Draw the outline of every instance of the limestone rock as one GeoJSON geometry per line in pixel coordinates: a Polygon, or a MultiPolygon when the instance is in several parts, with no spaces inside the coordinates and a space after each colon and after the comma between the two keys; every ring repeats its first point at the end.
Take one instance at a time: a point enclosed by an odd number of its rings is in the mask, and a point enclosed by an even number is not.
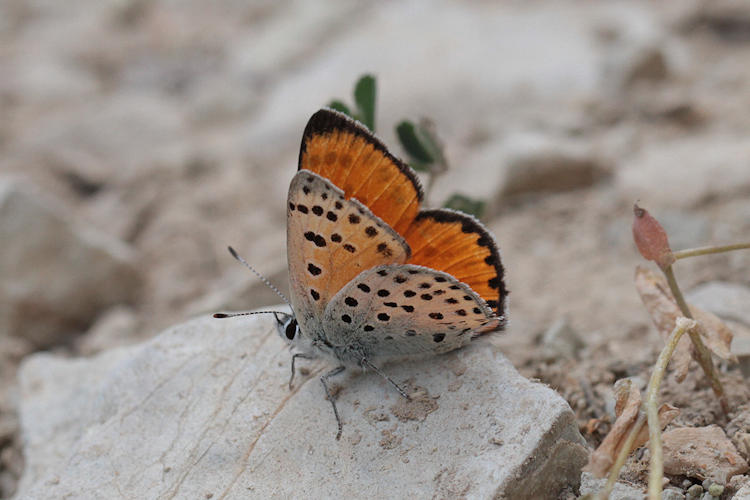
{"type": "Polygon", "coordinates": [[[679,475],[701,479],[709,478],[724,485],[733,475],[745,473],[748,469],[748,464],[739,454],[732,443],[721,428],[715,425],[705,427],[695,428],[690,427],[671,429],[663,434],[664,472],[668,474],[679,475]]]}
{"type": "MultiPolygon", "coordinates": [[[[609,498],[611,500],[644,500],[646,496],[645,492],[635,487],[622,482],[616,482],[609,498]]],[[[580,495],[591,494],[595,494],[602,490],[607,480],[606,478],[599,479],[589,472],[584,472],[581,478],[580,495]]]]}
{"type": "Polygon", "coordinates": [[[361,497],[364,492],[373,497],[405,497],[424,498],[463,495],[479,498],[555,498],[561,489],[575,484],[588,453],[567,403],[547,387],[524,379],[489,343],[478,342],[460,351],[419,361],[382,366],[392,378],[422,394],[411,402],[404,401],[379,375],[351,370],[331,381],[341,387],[336,398],[344,426],[342,440],[335,441],[336,423],[317,376],[331,367],[323,361],[300,363],[294,389],[288,390],[290,353],[275,331],[272,318],[257,316],[223,320],[203,317],[174,327],[144,344],[107,351],[91,359],[62,359],[44,353],[30,357],[20,370],[21,420],[28,466],[17,498],[85,498],[94,491],[102,498],[118,496],[124,490],[133,498],[182,498],[361,497]]]}
{"type": "Polygon", "coordinates": [[[716,281],[702,284],[690,291],[687,295],[687,301],[711,312],[724,319],[736,321],[750,327],[750,288],[736,283],[720,282],[716,281]]]}
{"type": "Polygon", "coordinates": [[[590,187],[609,175],[609,167],[606,161],[600,158],[592,151],[578,143],[561,141],[530,135],[518,137],[516,141],[510,142],[505,176],[500,194],[504,198],[532,193],[565,191],[574,189],[590,187]]]}
{"type": "Polygon", "coordinates": [[[19,182],[5,178],[0,181],[0,259],[0,336],[13,336],[22,337],[38,346],[48,346],[60,342],[64,337],[85,327],[99,311],[110,305],[131,300],[137,288],[138,278],[133,251],[120,241],[92,229],[81,227],[73,222],[62,208],[19,182]]]}

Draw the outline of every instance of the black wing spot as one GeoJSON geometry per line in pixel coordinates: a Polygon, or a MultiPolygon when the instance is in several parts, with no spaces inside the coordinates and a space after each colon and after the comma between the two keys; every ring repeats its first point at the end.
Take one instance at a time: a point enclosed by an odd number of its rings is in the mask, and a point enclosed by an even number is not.
{"type": "Polygon", "coordinates": [[[476,307],[472,309],[475,314],[481,314],[481,312],[480,308],[476,307]]]}
{"type": "Polygon", "coordinates": [[[361,283],[356,286],[360,289],[360,290],[366,293],[369,293],[371,290],[369,286],[363,283],[361,283]]]}
{"type": "Polygon", "coordinates": [[[427,301],[432,300],[433,296],[430,294],[426,293],[421,295],[420,294],[420,298],[427,301]]]}
{"type": "Polygon", "coordinates": [[[326,242],[322,235],[316,235],[314,239],[314,242],[317,247],[324,247],[326,246],[326,242]]]}
{"type": "Polygon", "coordinates": [[[289,206],[290,211],[294,211],[296,207],[295,207],[294,203],[291,203],[290,201],[289,206]]]}
{"type": "Polygon", "coordinates": [[[304,233],[305,240],[306,239],[312,242],[315,238],[315,233],[311,231],[308,231],[304,233]]]}
{"type": "Polygon", "coordinates": [[[443,333],[436,333],[438,334],[433,334],[433,338],[434,342],[438,343],[442,342],[445,338],[445,334],[443,333]]]}
{"type": "Polygon", "coordinates": [[[365,230],[366,235],[369,237],[373,237],[377,235],[378,233],[377,229],[374,229],[376,228],[372,226],[368,226],[365,230]]]}
{"type": "Polygon", "coordinates": [[[377,318],[381,321],[386,322],[390,320],[390,316],[388,314],[384,313],[379,313],[377,316],[377,318]]]}
{"type": "Polygon", "coordinates": [[[435,320],[439,320],[443,319],[443,315],[442,314],[437,312],[432,312],[434,313],[429,313],[429,317],[435,320]]]}
{"type": "Polygon", "coordinates": [[[382,269],[378,271],[377,270],[377,274],[382,277],[386,276],[388,275],[388,271],[384,270],[386,269],[382,269]]]}
{"type": "Polygon", "coordinates": [[[387,336],[386,337],[385,335],[384,340],[393,340],[393,337],[389,335],[387,336]]]}
{"type": "Polygon", "coordinates": [[[361,220],[361,219],[358,215],[354,214],[349,214],[348,219],[348,221],[352,224],[358,224],[361,220]]]}
{"type": "Polygon", "coordinates": [[[356,252],[356,248],[352,245],[348,243],[343,245],[343,248],[347,251],[351,253],[355,253],[356,252]]]}
{"type": "Polygon", "coordinates": [[[381,297],[386,297],[390,295],[390,293],[389,291],[384,289],[380,289],[379,291],[378,289],[377,295],[381,297]]]}
{"type": "Polygon", "coordinates": [[[358,301],[352,297],[347,297],[345,298],[345,302],[348,306],[352,307],[356,307],[358,305],[358,301]]]}
{"type": "Polygon", "coordinates": [[[310,293],[312,297],[315,301],[318,301],[320,297],[320,293],[313,289],[310,289],[310,293]]]}
{"type": "Polygon", "coordinates": [[[335,207],[335,209],[339,210],[343,208],[343,204],[339,201],[336,201],[334,205],[335,207]]]}
{"type": "Polygon", "coordinates": [[[394,302],[384,302],[384,304],[382,305],[393,308],[397,307],[397,304],[394,302]]]}
{"type": "Polygon", "coordinates": [[[321,194],[321,198],[324,200],[327,200],[328,198],[328,194],[325,192],[321,194]]]}
{"type": "Polygon", "coordinates": [[[413,274],[418,274],[419,272],[418,270],[411,269],[407,271],[409,274],[415,275],[413,274]]]}
{"type": "Polygon", "coordinates": [[[338,216],[332,211],[328,211],[326,215],[326,218],[331,221],[334,222],[336,222],[338,218],[338,216]]]}
{"type": "Polygon", "coordinates": [[[405,276],[401,275],[398,275],[394,277],[394,282],[401,284],[407,281],[408,280],[405,276]]]}
{"type": "Polygon", "coordinates": [[[448,281],[446,280],[448,279],[442,276],[435,276],[435,278],[434,278],[436,282],[440,282],[440,283],[448,281]]]}
{"type": "Polygon", "coordinates": [[[307,206],[306,205],[298,204],[297,206],[297,210],[302,213],[306,215],[309,211],[307,206]]]}
{"type": "Polygon", "coordinates": [[[308,186],[304,186],[303,189],[304,194],[307,195],[311,192],[310,188],[308,186]]]}
{"type": "Polygon", "coordinates": [[[451,285],[449,288],[453,290],[459,290],[462,288],[458,285],[451,285]]]}
{"type": "Polygon", "coordinates": [[[411,290],[407,290],[403,292],[404,296],[408,298],[412,297],[416,295],[416,292],[415,292],[411,290]]]}
{"type": "Polygon", "coordinates": [[[363,330],[369,332],[374,330],[374,327],[370,325],[365,325],[363,328],[363,330]]]}
{"type": "Polygon", "coordinates": [[[392,257],[393,253],[386,243],[379,243],[377,247],[377,251],[383,255],[385,257],[392,257]]]}
{"type": "Polygon", "coordinates": [[[416,334],[417,334],[415,330],[410,329],[405,332],[405,335],[411,337],[416,336],[416,334]]]}
{"type": "Polygon", "coordinates": [[[322,271],[320,268],[309,262],[308,267],[308,271],[311,275],[316,276],[320,275],[322,271]]]}
{"type": "Polygon", "coordinates": [[[419,283],[419,288],[422,289],[427,289],[431,287],[433,285],[430,283],[424,282],[420,284],[419,283]]]}
{"type": "Polygon", "coordinates": [[[467,314],[466,310],[462,309],[459,309],[455,311],[456,314],[460,316],[467,316],[467,314]]]}
{"type": "Polygon", "coordinates": [[[324,211],[322,207],[318,205],[314,205],[311,210],[316,216],[320,216],[322,215],[324,211]]]}
{"type": "Polygon", "coordinates": [[[433,295],[437,296],[445,294],[445,290],[439,289],[438,290],[434,290],[432,291],[433,295]]]}
{"type": "Polygon", "coordinates": [[[410,305],[402,305],[401,308],[405,311],[411,313],[415,310],[414,306],[410,305]]]}
{"type": "Polygon", "coordinates": [[[352,322],[352,318],[349,315],[345,314],[341,316],[341,320],[346,323],[349,324],[352,322]]]}
{"type": "Polygon", "coordinates": [[[456,299],[452,297],[445,300],[445,302],[449,304],[457,304],[459,301],[456,299]]]}
{"type": "Polygon", "coordinates": [[[340,243],[342,240],[342,236],[337,233],[333,233],[331,236],[331,241],[335,242],[336,243],[340,243]]]}

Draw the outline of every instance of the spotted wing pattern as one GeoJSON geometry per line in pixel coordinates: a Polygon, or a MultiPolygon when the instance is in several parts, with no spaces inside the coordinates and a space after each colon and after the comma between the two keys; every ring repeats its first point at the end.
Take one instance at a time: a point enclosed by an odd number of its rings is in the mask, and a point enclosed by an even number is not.
{"type": "Polygon", "coordinates": [[[364,270],[385,264],[402,263],[408,259],[410,251],[404,240],[365,206],[356,200],[347,200],[343,192],[327,180],[312,172],[301,170],[294,176],[289,189],[287,213],[287,246],[292,306],[303,333],[310,335],[313,329],[319,328],[325,307],[333,295],[364,270]]]}
{"type": "Polygon", "coordinates": [[[346,346],[360,350],[365,357],[416,354],[428,352],[438,353],[450,351],[466,344],[479,334],[499,329],[503,326],[504,318],[498,318],[487,304],[465,284],[446,273],[420,266],[408,264],[404,265],[382,265],[361,273],[336,294],[326,308],[323,325],[327,340],[335,346],[346,346]]]}

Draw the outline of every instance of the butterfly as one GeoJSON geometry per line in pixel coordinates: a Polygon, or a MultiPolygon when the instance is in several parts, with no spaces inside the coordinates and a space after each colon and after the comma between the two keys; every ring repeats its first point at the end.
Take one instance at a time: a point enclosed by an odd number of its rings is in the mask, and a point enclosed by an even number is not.
{"type": "Polygon", "coordinates": [[[507,295],[499,250],[491,233],[474,217],[449,209],[421,209],[424,193],[415,171],[393,155],[368,129],[343,114],[323,108],[311,117],[303,133],[297,172],[289,185],[287,209],[287,250],[292,314],[276,313],[278,332],[298,350],[292,358],[291,388],[297,358],[329,357],[338,365],[320,378],[338,423],[337,439],[341,437],[342,425],[335,402],[329,390],[328,379],[352,365],[371,370],[386,378],[406,399],[408,394],[373,363],[391,357],[445,353],[464,346],[479,336],[503,329],[506,322],[505,306],[507,295]]]}

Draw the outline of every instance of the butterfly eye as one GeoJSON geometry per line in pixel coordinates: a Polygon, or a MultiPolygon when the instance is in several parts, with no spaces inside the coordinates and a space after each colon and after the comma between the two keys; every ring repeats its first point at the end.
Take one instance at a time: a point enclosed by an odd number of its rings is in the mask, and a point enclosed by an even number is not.
{"type": "Polygon", "coordinates": [[[296,320],[292,319],[287,324],[285,328],[285,334],[288,340],[294,340],[297,334],[298,328],[298,326],[296,320]]]}

